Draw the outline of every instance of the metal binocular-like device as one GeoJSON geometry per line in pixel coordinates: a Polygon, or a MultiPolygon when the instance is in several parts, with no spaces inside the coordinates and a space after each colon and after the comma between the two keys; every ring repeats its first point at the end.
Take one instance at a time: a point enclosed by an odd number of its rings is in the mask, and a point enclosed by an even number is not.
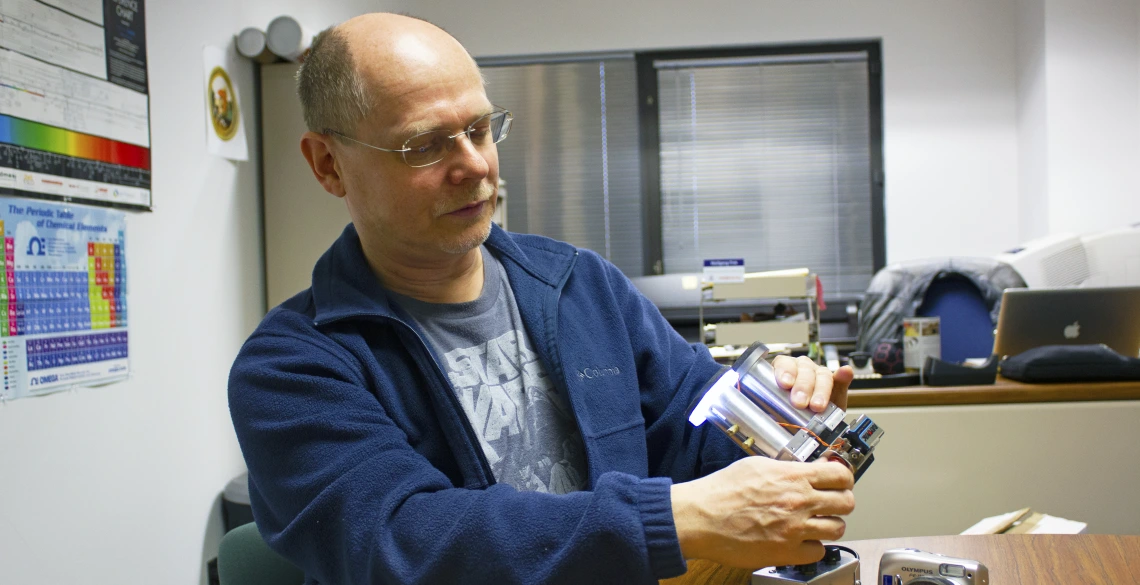
{"type": "Polygon", "coordinates": [[[766,359],[768,348],[761,343],[755,343],[744,352],[731,368],[726,368],[708,381],[689,410],[689,421],[696,427],[709,420],[750,455],[762,455],[776,460],[808,462],[823,459],[839,461],[851,469],[857,481],[874,460],[873,452],[884,433],[868,416],[861,415],[850,426],[845,422],[846,412],[831,402],[821,414],[795,407],[791,401],[790,392],[777,384],[773,367],[766,359]]]}

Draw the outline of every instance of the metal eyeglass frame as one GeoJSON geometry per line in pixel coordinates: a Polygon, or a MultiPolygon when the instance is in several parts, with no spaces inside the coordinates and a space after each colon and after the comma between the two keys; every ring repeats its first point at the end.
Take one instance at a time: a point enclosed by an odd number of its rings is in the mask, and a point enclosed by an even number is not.
{"type": "Polygon", "coordinates": [[[408,161],[407,154],[415,149],[408,148],[408,144],[419,137],[437,133],[439,130],[431,130],[413,135],[405,141],[401,149],[390,149],[377,146],[355,139],[335,130],[325,129],[325,134],[331,134],[352,142],[380,151],[392,153],[400,153],[404,162],[413,168],[421,168],[433,165],[445,159],[447,155],[454,149],[458,136],[467,135],[470,140],[469,134],[476,130],[475,126],[485,119],[489,119],[497,114],[501,114],[505,116],[502,126],[502,130],[498,139],[493,141],[492,145],[503,141],[509,133],[513,120],[513,114],[508,110],[495,106],[493,111],[475,120],[465,129],[455,134],[446,136],[447,142],[442,150],[440,158],[428,163],[416,165],[408,161]]]}

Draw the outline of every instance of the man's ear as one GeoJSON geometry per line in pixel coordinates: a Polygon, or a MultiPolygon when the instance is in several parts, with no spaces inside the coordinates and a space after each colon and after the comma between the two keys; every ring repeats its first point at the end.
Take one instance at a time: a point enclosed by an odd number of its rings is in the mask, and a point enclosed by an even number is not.
{"type": "Polygon", "coordinates": [[[333,152],[331,142],[335,139],[331,136],[308,131],[302,136],[300,144],[302,153],[309,164],[317,180],[327,192],[343,199],[346,193],[343,178],[340,173],[340,169],[333,152]]]}

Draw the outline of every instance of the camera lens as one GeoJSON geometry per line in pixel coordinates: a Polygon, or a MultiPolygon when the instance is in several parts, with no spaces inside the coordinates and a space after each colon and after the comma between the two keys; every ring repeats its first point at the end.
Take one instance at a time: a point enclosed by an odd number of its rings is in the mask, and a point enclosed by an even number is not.
{"type": "Polygon", "coordinates": [[[953,581],[940,577],[926,576],[922,576],[912,580],[907,581],[907,585],[956,585],[953,581]]]}

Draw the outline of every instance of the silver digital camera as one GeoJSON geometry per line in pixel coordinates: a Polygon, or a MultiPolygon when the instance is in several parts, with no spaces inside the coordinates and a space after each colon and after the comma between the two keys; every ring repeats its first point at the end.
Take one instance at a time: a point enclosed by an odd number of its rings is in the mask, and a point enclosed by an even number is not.
{"type": "Polygon", "coordinates": [[[910,548],[898,548],[885,551],[880,560],[878,585],[989,585],[988,568],[978,561],[951,557],[910,548]]]}

